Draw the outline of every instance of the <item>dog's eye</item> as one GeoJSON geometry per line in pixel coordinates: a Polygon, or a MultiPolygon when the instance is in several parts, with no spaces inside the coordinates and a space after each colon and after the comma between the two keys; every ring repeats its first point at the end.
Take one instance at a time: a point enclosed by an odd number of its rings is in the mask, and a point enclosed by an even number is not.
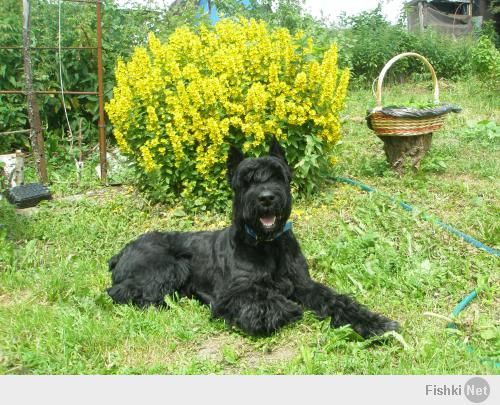
{"type": "Polygon", "coordinates": [[[252,182],[254,173],[251,171],[246,171],[238,174],[237,180],[236,185],[237,183],[238,188],[247,188],[252,182]]]}
{"type": "Polygon", "coordinates": [[[288,182],[288,180],[284,173],[280,172],[275,172],[277,173],[273,173],[272,177],[271,175],[271,180],[278,182],[288,182]]]}
{"type": "Polygon", "coordinates": [[[248,185],[254,181],[255,173],[254,171],[248,171],[242,175],[242,180],[245,185],[248,185]]]}

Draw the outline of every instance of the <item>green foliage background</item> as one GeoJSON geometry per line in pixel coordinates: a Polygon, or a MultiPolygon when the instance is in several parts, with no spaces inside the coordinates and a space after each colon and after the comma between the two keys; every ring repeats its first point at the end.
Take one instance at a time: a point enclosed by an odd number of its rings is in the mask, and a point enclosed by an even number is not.
{"type": "MultiPolygon", "coordinates": [[[[287,27],[292,34],[302,31],[315,39],[315,55],[321,55],[333,41],[339,45],[339,68],[351,68],[351,87],[368,87],[389,59],[400,52],[415,51],[427,57],[441,79],[464,80],[476,74],[498,88],[500,81],[500,53],[497,47],[498,37],[491,24],[485,24],[483,30],[468,38],[454,39],[429,30],[421,34],[409,33],[404,24],[391,25],[382,14],[380,6],[373,10],[349,17],[343,16],[335,24],[325,19],[317,19],[304,12],[303,0],[251,0],[251,7],[244,7],[239,0],[214,0],[221,15],[240,15],[264,20],[272,27],[287,27]]],[[[200,23],[195,0],[182,1],[170,8],[154,8],[148,3],[140,5],[131,0],[126,8],[117,6],[116,0],[102,0],[105,91],[106,102],[112,97],[112,90],[115,84],[114,71],[118,57],[128,59],[135,46],[146,44],[148,32],[153,32],[162,42],[178,27],[184,25],[193,27],[200,23]]],[[[73,162],[69,152],[61,96],[39,96],[39,102],[49,162],[73,162]]],[[[96,31],[95,5],[64,2],[62,6],[62,46],[94,46],[96,31]]],[[[66,90],[96,90],[96,53],[92,51],[63,51],[63,77],[66,90]]],[[[83,123],[83,152],[86,157],[93,155],[97,141],[97,96],[70,96],[66,98],[72,128],[76,132],[79,121],[83,123]]],[[[57,32],[58,4],[56,0],[32,0],[32,46],[57,46],[57,32]]],[[[22,45],[22,2],[18,0],[2,0],[0,24],[0,45],[22,45]]],[[[57,53],[54,49],[32,52],[35,89],[59,89],[57,53]]],[[[0,131],[28,128],[24,95],[0,95],[0,131]]],[[[22,89],[24,84],[21,50],[0,49],[0,89],[22,89]]],[[[411,80],[426,79],[428,74],[418,60],[402,59],[390,71],[386,81],[404,82],[412,74],[411,80]]],[[[0,141],[0,152],[5,153],[18,148],[30,150],[27,137],[1,136],[0,141]]],[[[112,128],[108,126],[108,137],[113,143],[112,128]]],[[[75,154],[81,151],[74,149],[75,154]]]]}
{"type": "MultiPolygon", "coordinates": [[[[103,36],[103,54],[105,98],[109,101],[114,85],[114,69],[119,56],[128,57],[136,45],[145,45],[148,32],[153,31],[160,38],[165,38],[178,26],[185,24],[191,25],[195,23],[196,8],[188,1],[180,15],[176,10],[151,10],[148,5],[134,5],[133,9],[119,8],[114,0],[102,0],[103,36]]],[[[96,46],[96,7],[92,4],[62,2],[62,46],[96,46]]],[[[97,90],[97,62],[95,50],[64,50],[63,55],[63,77],[65,90],[93,91],[97,90]]],[[[56,0],[31,0],[31,42],[33,47],[58,46],[58,5],[56,0]]],[[[60,96],[39,96],[38,100],[43,124],[49,131],[45,133],[47,153],[51,157],[65,158],[63,153],[65,142],[65,120],[60,96]]],[[[76,132],[80,116],[84,119],[83,137],[86,150],[97,142],[96,122],[98,117],[97,95],[65,96],[72,128],[76,132]]],[[[38,90],[59,89],[59,68],[56,50],[33,50],[32,55],[34,88],[38,90]]],[[[18,0],[3,0],[0,22],[0,45],[22,46],[22,2],[18,0]]],[[[18,49],[0,49],[0,89],[24,89],[22,51],[18,49]]],[[[0,95],[0,132],[28,127],[24,95],[0,95]]],[[[19,146],[28,149],[28,142],[18,137],[0,137],[0,151],[9,150],[19,146]]],[[[107,135],[112,135],[109,127],[107,135]]]]}

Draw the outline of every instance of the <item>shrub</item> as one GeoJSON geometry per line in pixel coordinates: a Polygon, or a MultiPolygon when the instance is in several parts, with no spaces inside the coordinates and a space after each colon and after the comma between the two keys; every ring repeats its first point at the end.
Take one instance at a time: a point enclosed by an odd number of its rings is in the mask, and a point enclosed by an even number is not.
{"type": "MultiPolygon", "coordinates": [[[[340,51],[346,64],[351,70],[353,79],[363,85],[370,84],[379,75],[380,71],[391,58],[403,52],[416,52],[426,57],[433,66],[440,78],[452,79],[469,75],[474,72],[471,60],[476,42],[470,37],[455,39],[450,36],[427,29],[422,33],[416,33],[408,32],[407,28],[401,24],[391,25],[383,15],[380,6],[372,10],[344,18],[342,24],[344,28],[336,31],[332,30],[332,35],[337,38],[340,51]]],[[[427,68],[419,61],[413,58],[406,58],[398,62],[388,73],[387,80],[399,80],[404,79],[411,73],[427,73],[427,68]]]]}
{"type": "Polygon", "coordinates": [[[472,53],[473,66],[476,73],[493,80],[500,80],[500,51],[495,46],[492,40],[486,36],[481,36],[476,47],[474,49],[472,53]]]}
{"type": "Polygon", "coordinates": [[[129,63],[119,61],[116,71],[117,86],[107,109],[120,150],[134,160],[141,185],[157,200],[168,201],[181,197],[188,209],[226,206],[229,189],[224,180],[226,154],[230,143],[239,146],[250,156],[264,155],[271,135],[276,135],[286,149],[289,162],[295,170],[295,186],[299,192],[311,193],[320,182],[323,173],[331,164],[333,147],[340,138],[340,110],[344,100],[349,77],[349,71],[337,69],[337,48],[334,43],[321,57],[315,57],[313,40],[300,33],[293,36],[284,28],[271,29],[262,21],[240,19],[236,21],[223,18],[213,30],[201,24],[196,33],[188,28],[177,29],[164,45],[150,33],[149,49],[137,47],[129,63]]]}
{"type": "MultiPolygon", "coordinates": [[[[384,18],[380,6],[372,11],[366,11],[354,16],[345,17],[342,21],[342,24],[345,28],[334,34],[342,38],[341,42],[341,52],[344,52],[346,61],[351,70],[356,81],[365,83],[370,82],[378,76],[379,72],[386,62],[394,56],[401,52],[407,42],[408,33],[399,26],[393,26],[384,18]]],[[[407,64],[406,59],[389,71],[391,75],[395,75],[404,68],[403,64],[407,64]]]]}
{"type": "MultiPolygon", "coordinates": [[[[476,41],[471,37],[463,37],[455,39],[448,35],[442,34],[429,29],[420,34],[412,34],[412,40],[407,49],[422,54],[427,58],[434,68],[439,78],[454,79],[471,75],[473,71],[471,60],[473,51],[476,41]]],[[[419,64],[423,70],[428,71],[420,62],[419,64]]]]}

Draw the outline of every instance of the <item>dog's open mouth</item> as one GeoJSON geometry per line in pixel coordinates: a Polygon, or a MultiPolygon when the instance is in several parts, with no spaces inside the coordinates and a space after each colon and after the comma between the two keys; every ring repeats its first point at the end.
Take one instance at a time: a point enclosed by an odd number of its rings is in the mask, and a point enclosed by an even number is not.
{"type": "Polygon", "coordinates": [[[271,229],[275,226],[276,220],[276,216],[267,216],[265,217],[261,217],[260,220],[261,223],[265,229],[271,229]]]}

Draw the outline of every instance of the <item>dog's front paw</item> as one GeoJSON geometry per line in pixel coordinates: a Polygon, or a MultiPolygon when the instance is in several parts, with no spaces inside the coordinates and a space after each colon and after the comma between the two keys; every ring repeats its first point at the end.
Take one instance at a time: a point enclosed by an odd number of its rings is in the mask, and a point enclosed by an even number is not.
{"type": "Polygon", "coordinates": [[[386,332],[391,331],[396,331],[401,327],[397,322],[378,314],[374,314],[370,319],[365,321],[365,322],[354,325],[352,325],[353,329],[358,333],[364,338],[368,338],[382,335],[386,332]]]}

